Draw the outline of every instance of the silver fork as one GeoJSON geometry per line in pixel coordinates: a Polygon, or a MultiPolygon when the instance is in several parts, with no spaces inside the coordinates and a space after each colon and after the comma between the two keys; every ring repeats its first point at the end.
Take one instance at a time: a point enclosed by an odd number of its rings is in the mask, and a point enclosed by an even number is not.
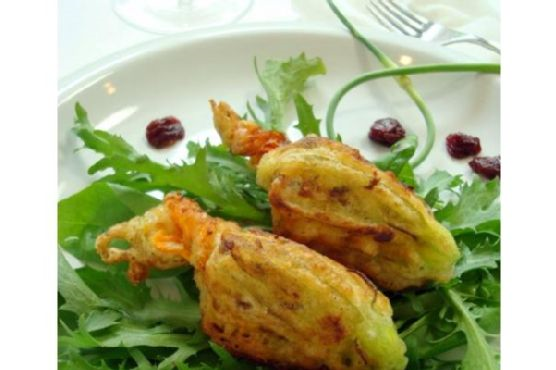
{"type": "Polygon", "coordinates": [[[459,43],[471,43],[483,47],[500,55],[500,49],[483,38],[475,35],[463,33],[446,27],[440,24],[431,21],[413,12],[406,7],[396,3],[391,0],[368,0],[367,5],[368,9],[378,21],[382,25],[389,30],[399,32],[407,36],[418,38],[428,41],[437,42],[443,45],[447,45],[459,43]]]}

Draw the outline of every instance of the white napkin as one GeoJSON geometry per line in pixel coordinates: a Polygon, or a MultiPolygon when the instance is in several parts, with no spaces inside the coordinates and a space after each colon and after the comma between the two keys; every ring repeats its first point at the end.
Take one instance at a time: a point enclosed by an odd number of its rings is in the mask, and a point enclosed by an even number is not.
{"type": "MultiPolygon", "coordinates": [[[[411,10],[431,20],[460,31],[480,36],[498,45],[500,37],[500,12],[498,0],[397,0],[401,4],[408,6],[411,10]]],[[[366,8],[367,0],[336,0],[336,4],[355,25],[375,28],[378,32],[390,32],[383,28],[366,8]]],[[[301,14],[303,19],[321,22],[330,22],[335,18],[324,0],[292,0],[292,5],[297,13],[301,14]]],[[[447,47],[466,54],[477,61],[497,62],[501,59],[497,54],[478,46],[467,44],[455,44],[447,47]]]]}

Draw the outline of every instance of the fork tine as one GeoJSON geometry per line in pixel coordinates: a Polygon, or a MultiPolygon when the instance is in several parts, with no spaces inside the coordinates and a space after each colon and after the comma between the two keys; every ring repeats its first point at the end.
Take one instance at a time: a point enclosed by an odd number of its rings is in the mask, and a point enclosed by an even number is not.
{"type": "Polygon", "coordinates": [[[386,11],[382,7],[376,0],[369,0],[367,3],[367,8],[372,12],[382,25],[389,29],[393,31],[397,31],[405,35],[410,36],[411,34],[404,28],[402,24],[401,24],[386,11]]]}
{"type": "Polygon", "coordinates": [[[366,6],[367,8],[380,24],[386,28],[391,31],[397,30],[379,14],[375,8],[372,3],[371,5],[371,1],[368,1],[366,6]]]}
{"type": "Polygon", "coordinates": [[[406,35],[415,36],[419,37],[422,33],[421,26],[420,22],[416,25],[412,24],[414,23],[413,19],[406,16],[405,13],[401,13],[392,7],[393,1],[389,0],[388,1],[390,5],[387,4],[385,0],[377,0],[373,1],[383,10],[383,13],[388,14],[398,20],[403,26],[407,27],[414,31],[414,34],[406,32],[406,35]]]}
{"type": "Polygon", "coordinates": [[[431,22],[429,20],[417,14],[412,11],[407,7],[399,4],[392,0],[386,0],[392,7],[396,8],[399,12],[403,14],[410,19],[415,22],[417,26],[422,27],[431,22]]]}
{"type": "Polygon", "coordinates": [[[419,31],[412,26],[408,26],[407,23],[400,19],[400,16],[393,13],[393,11],[383,4],[378,0],[370,0],[369,3],[374,7],[375,11],[379,14],[393,27],[399,32],[406,36],[415,37],[419,36],[419,31]]]}

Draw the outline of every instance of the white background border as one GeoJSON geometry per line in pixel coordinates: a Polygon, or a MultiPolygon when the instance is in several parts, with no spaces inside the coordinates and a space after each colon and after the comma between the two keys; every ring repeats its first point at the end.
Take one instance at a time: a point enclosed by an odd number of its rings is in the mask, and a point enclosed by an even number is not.
{"type": "MultiPolygon", "coordinates": [[[[2,207],[1,237],[2,257],[1,280],[2,292],[1,307],[3,347],[1,369],[55,369],[57,356],[56,329],[56,121],[57,82],[56,8],[51,2],[25,1],[6,3],[0,15],[0,32],[3,50],[0,65],[3,97],[0,151],[1,165],[0,184],[6,207],[2,207]]],[[[556,280],[556,211],[555,196],[556,120],[555,35],[556,11],[548,1],[533,0],[525,3],[504,2],[502,8],[502,152],[504,172],[502,181],[503,237],[503,311],[502,359],[503,369],[550,369],[555,367],[556,294],[554,287],[556,280]]]]}

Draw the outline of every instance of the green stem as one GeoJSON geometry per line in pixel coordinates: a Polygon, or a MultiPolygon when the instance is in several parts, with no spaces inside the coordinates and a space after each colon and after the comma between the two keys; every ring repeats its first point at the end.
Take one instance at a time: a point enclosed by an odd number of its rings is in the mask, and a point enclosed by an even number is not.
{"type": "MultiPolygon", "coordinates": [[[[412,164],[415,167],[422,163],[426,158],[430,152],[434,143],[436,134],[434,120],[423,99],[415,89],[410,79],[407,76],[397,75],[401,77],[395,78],[398,84],[408,95],[416,105],[424,117],[427,130],[427,134],[426,143],[423,149],[416,156],[412,164]]],[[[360,33],[356,29],[335,4],[333,0],[327,0],[329,7],[342,23],[349,31],[355,39],[361,42],[368,50],[372,52],[375,56],[386,69],[391,69],[399,66],[384,53],[360,33]]],[[[333,135],[332,139],[337,139],[333,135]]]]}
{"type": "Polygon", "coordinates": [[[334,13],[339,19],[344,26],[349,30],[353,37],[365,45],[366,48],[370,50],[381,63],[386,68],[394,68],[398,66],[385,54],[379,49],[370,42],[370,41],[357,31],[349,21],[339,9],[332,0],[327,0],[329,6],[334,13]]]}
{"type": "Polygon", "coordinates": [[[432,115],[428,109],[424,101],[414,88],[406,88],[406,91],[424,117],[427,131],[425,146],[423,148],[416,156],[411,163],[414,168],[421,164],[425,160],[432,149],[436,138],[436,127],[432,115]]]}
{"type": "MultiPolygon", "coordinates": [[[[489,74],[500,74],[500,64],[482,63],[454,63],[452,64],[434,64],[417,66],[401,67],[366,73],[356,77],[338,90],[333,97],[329,104],[326,116],[326,122],[327,134],[329,138],[335,139],[336,135],[333,123],[336,110],[342,98],[352,89],[368,81],[386,77],[402,76],[402,84],[406,75],[414,75],[431,73],[452,72],[477,72],[489,74]]],[[[413,88],[406,91],[415,103],[425,118],[427,129],[427,139],[424,148],[417,156],[412,164],[415,167],[423,162],[431,150],[435,140],[435,126],[431,115],[422,99],[413,88]]]]}

